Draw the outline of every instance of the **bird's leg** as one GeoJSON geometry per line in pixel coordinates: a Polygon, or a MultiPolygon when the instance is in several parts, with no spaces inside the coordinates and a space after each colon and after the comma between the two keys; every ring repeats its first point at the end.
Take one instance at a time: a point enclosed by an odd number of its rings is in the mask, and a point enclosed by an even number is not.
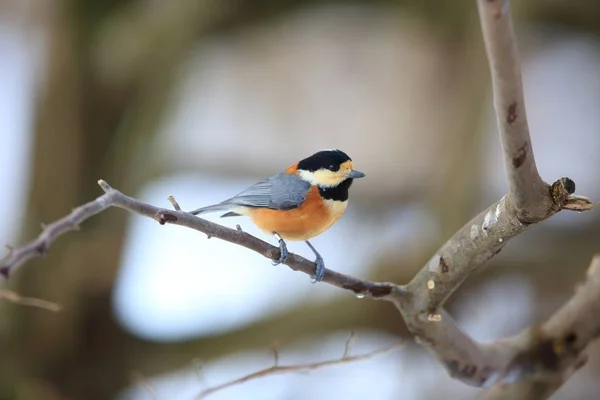
{"type": "Polygon", "coordinates": [[[278,242],[280,250],[280,256],[278,260],[272,262],[273,265],[278,265],[286,261],[286,260],[288,256],[288,252],[286,244],[282,237],[276,232],[272,232],[274,237],[278,242]]]}
{"type": "Polygon", "coordinates": [[[315,261],[316,265],[315,275],[310,278],[313,280],[313,283],[322,281],[324,277],[325,273],[325,266],[324,261],[322,257],[308,240],[304,242],[310,247],[311,251],[312,250],[316,257],[315,261]]]}

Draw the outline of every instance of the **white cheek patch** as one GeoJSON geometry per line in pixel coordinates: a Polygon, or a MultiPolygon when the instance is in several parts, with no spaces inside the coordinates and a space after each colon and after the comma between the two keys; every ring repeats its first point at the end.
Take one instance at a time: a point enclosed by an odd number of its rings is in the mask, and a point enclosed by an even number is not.
{"type": "Polygon", "coordinates": [[[318,185],[318,182],[314,173],[304,170],[298,170],[298,174],[301,179],[309,183],[314,186],[318,185]]]}
{"type": "Polygon", "coordinates": [[[313,172],[303,170],[299,170],[298,173],[301,179],[302,179],[314,186],[327,187],[334,187],[338,185],[343,181],[343,177],[340,177],[328,170],[323,169],[313,172]]]}

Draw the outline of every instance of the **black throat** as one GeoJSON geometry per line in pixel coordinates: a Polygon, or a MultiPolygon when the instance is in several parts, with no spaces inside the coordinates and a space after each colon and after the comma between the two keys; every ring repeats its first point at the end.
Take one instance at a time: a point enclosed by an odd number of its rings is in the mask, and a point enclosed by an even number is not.
{"type": "Polygon", "coordinates": [[[353,180],[352,178],[348,178],[335,187],[319,187],[319,190],[321,197],[327,200],[342,201],[347,201],[349,196],[349,189],[352,184],[353,180]]]}

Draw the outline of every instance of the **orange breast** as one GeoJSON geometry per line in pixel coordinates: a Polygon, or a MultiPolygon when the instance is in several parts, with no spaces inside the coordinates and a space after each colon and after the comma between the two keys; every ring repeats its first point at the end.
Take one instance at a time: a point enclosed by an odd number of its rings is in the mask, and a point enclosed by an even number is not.
{"type": "Polygon", "coordinates": [[[343,215],[346,207],[346,202],[339,202],[325,201],[321,198],[317,187],[312,187],[308,192],[306,200],[300,207],[290,210],[276,210],[261,208],[248,209],[247,214],[259,228],[269,234],[276,232],[284,239],[294,241],[303,241],[315,237],[329,228],[343,215]]]}

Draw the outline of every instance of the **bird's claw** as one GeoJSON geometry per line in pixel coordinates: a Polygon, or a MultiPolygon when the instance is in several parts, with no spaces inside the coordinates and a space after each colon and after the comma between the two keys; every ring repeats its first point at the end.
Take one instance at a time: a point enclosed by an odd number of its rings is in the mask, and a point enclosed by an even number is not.
{"type": "Polygon", "coordinates": [[[315,261],[316,266],[315,271],[315,275],[311,277],[311,282],[314,283],[322,281],[324,279],[325,271],[325,266],[323,258],[321,256],[317,256],[316,260],[315,261]]]}
{"type": "Polygon", "coordinates": [[[280,252],[280,256],[278,260],[274,261],[272,261],[272,265],[276,266],[277,265],[284,263],[287,259],[288,255],[288,252],[287,247],[285,242],[281,236],[274,232],[273,234],[276,239],[278,240],[280,252]]]}

